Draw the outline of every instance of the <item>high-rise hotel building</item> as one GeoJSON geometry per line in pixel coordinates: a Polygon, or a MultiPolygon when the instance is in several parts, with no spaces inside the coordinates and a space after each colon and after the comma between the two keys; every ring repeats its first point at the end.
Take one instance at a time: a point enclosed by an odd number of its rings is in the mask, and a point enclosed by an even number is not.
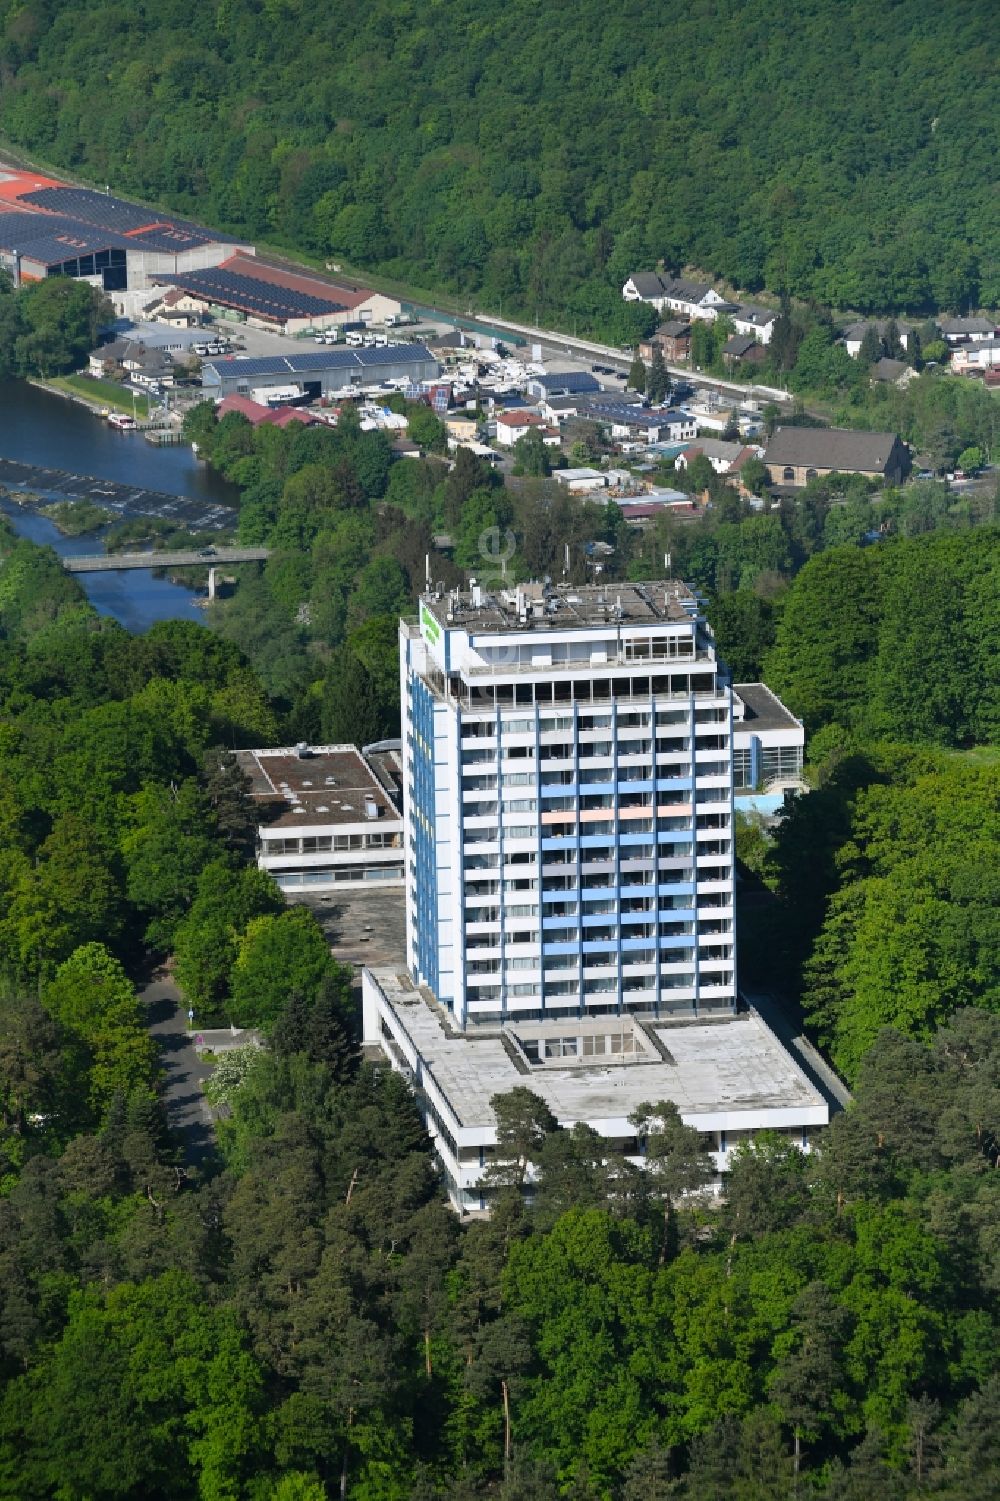
{"type": "MultiPolygon", "coordinates": [[[[497,1148],[493,1097],[524,1085],[542,1097],[563,1126],[585,1121],[607,1140],[609,1153],[642,1157],[630,1116],[645,1101],[673,1100],[687,1123],[701,1130],[722,1172],[735,1145],[762,1128],[783,1132],[804,1147],[830,1114],[828,1097],[770,1027],[761,1008],[738,998],[735,967],[733,809],[733,692],[695,594],[681,582],[580,587],[536,585],[424,595],[417,620],[400,626],[407,966],[364,971],[364,1038],[413,1082],[455,1208],[472,1213],[490,1208],[483,1175],[497,1148]]],[[[776,735],[790,741],[789,768],[801,729],[778,701],[760,696],[750,729],[740,730],[750,749],[776,735]]]]}
{"type": "Polygon", "coordinates": [[[409,967],[463,1027],[630,1012],[652,1017],[717,1015],[735,1010],[731,688],[694,594],[681,582],[553,589],[538,585],[491,593],[480,588],[421,599],[419,621],[402,627],[401,642],[409,967]]]}

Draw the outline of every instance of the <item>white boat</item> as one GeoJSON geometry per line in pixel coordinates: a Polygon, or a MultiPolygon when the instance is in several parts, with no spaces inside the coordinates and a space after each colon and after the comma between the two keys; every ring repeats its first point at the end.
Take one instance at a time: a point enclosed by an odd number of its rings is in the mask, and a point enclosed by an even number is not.
{"type": "Polygon", "coordinates": [[[124,431],[129,431],[136,430],[137,426],[136,419],[130,415],[118,413],[111,413],[107,419],[109,424],[119,430],[124,431]]]}

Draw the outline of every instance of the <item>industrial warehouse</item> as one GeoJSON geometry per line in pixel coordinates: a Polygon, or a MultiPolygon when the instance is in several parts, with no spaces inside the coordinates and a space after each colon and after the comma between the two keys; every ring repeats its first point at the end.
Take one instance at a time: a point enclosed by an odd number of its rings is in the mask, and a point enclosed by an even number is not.
{"type": "Polygon", "coordinates": [[[341,326],[380,323],[399,316],[401,308],[399,301],[354,284],[339,284],[316,276],[269,264],[248,253],[235,253],[213,268],[180,271],[156,277],[159,283],[169,285],[185,294],[185,304],[208,315],[230,318],[290,335],[341,326]]]}
{"type": "Polygon", "coordinates": [[[307,401],[396,384],[415,387],[438,377],[439,365],[424,345],[418,344],[392,344],[380,347],[340,348],[267,357],[228,357],[204,362],[201,377],[206,396],[219,400],[233,394],[246,395],[266,406],[279,402],[307,401]]]}
{"type": "Polygon", "coordinates": [[[0,194],[0,265],[10,273],[15,285],[59,275],[91,280],[108,293],[149,290],[155,278],[218,265],[239,248],[253,250],[241,241],[91,189],[69,187],[25,173],[11,173],[0,194]]]}
{"type": "Polygon", "coordinates": [[[200,318],[219,317],[287,335],[350,324],[365,325],[399,317],[400,302],[351,282],[337,283],[316,275],[259,261],[252,244],[93,189],[68,186],[32,173],[10,170],[0,180],[0,267],[9,273],[15,286],[56,276],[89,280],[121,303],[124,294],[173,290],[184,293],[184,303],[200,318]]]}

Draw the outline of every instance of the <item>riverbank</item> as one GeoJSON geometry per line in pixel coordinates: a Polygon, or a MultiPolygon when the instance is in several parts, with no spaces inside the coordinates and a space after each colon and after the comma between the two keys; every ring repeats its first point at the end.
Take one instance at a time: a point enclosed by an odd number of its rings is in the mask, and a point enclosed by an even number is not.
{"type": "Polygon", "coordinates": [[[66,376],[30,379],[29,384],[56,395],[65,397],[87,407],[98,415],[106,408],[134,416],[138,420],[145,421],[149,419],[149,402],[146,396],[128,391],[116,383],[81,374],[73,374],[66,376]]]}

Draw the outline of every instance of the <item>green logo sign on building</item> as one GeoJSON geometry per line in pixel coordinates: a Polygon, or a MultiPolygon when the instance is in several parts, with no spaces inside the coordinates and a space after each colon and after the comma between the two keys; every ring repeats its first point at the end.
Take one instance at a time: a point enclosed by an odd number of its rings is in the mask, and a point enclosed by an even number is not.
{"type": "Polygon", "coordinates": [[[420,620],[422,634],[429,644],[437,644],[440,639],[440,627],[433,615],[425,605],[421,605],[420,620]]]}

